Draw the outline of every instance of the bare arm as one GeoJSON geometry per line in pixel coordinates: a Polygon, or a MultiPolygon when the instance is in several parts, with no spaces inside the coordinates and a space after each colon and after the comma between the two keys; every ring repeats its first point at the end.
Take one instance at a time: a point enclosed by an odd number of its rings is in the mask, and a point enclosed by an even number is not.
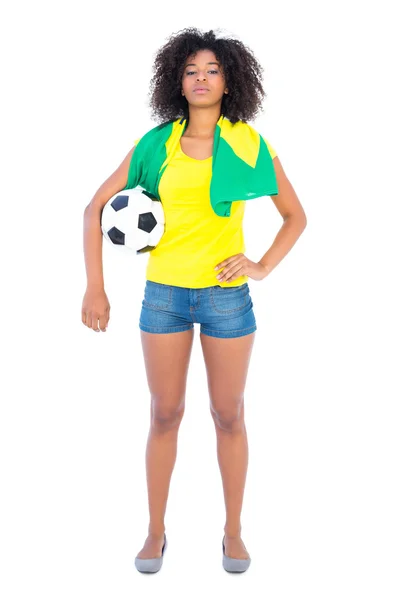
{"type": "Polygon", "coordinates": [[[307,225],[307,220],[305,212],[293,187],[286,174],[277,155],[273,160],[278,186],[279,193],[271,198],[284,221],[271,246],[258,262],[265,267],[268,273],[275,268],[291,249],[307,225]]]}
{"type": "Polygon", "coordinates": [[[103,237],[101,229],[101,211],[110,198],[126,187],[130,162],[135,146],[134,146],[116,170],[100,187],[84,211],[84,252],[87,280],[87,286],[82,305],[81,318],[83,324],[97,332],[101,331],[105,332],[110,318],[110,305],[104,287],[102,256],[102,245],[103,237]]]}
{"type": "Polygon", "coordinates": [[[120,165],[100,187],[84,211],[84,255],[87,280],[87,287],[95,289],[104,289],[104,283],[102,259],[102,246],[101,213],[103,208],[110,198],[118,192],[125,188],[128,178],[129,166],[135,145],[129,152],[120,165]]]}

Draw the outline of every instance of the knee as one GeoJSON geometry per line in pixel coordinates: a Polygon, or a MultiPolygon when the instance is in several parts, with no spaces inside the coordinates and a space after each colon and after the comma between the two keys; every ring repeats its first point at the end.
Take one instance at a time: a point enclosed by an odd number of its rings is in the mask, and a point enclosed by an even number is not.
{"type": "Polygon", "coordinates": [[[244,421],[243,400],[238,403],[235,403],[234,407],[225,408],[217,404],[211,405],[211,413],[215,424],[217,428],[226,432],[231,433],[242,431],[244,426],[244,421]]]}
{"type": "Polygon", "coordinates": [[[153,429],[159,432],[163,432],[178,428],[183,417],[184,410],[184,406],[173,407],[163,406],[163,402],[152,402],[151,419],[151,425],[153,429]]]}

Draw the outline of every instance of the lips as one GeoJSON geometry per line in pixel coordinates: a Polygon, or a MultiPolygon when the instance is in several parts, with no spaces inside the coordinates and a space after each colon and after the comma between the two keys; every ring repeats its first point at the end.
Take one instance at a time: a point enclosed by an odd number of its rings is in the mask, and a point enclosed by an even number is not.
{"type": "Polygon", "coordinates": [[[195,87],[193,91],[210,91],[207,88],[203,87],[198,86],[200,87],[195,87]]]}

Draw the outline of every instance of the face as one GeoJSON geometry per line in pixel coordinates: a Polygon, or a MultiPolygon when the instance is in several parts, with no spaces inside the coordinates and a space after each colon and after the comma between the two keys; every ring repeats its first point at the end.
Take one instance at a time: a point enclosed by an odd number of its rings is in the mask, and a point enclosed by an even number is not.
{"type": "Polygon", "coordinates": [[[228,90],[222,68],[213,52],[209,50],[200,50],[195,54],[190,56],[186,59],[182,79],[182,91],[189,104],[197,106],[209,106],[222,101],[222,98],[228,90]],[[194,87],[204,87],[204,91],[195,91],[194,87]]]}

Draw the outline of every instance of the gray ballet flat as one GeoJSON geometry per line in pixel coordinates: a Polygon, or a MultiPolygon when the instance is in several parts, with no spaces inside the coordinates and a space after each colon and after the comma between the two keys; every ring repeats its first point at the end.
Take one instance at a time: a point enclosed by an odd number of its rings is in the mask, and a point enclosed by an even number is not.
{"type": "Polygon", "coordinates": [[[240,573],[246,571],[249,567],[251,562],[251,558],[245,559],[237,559],[229,557],[225,554],[225,547],[224,542],[225,534],[222,541],[223,555],[223,566],[225,570],[231,573],[240,573]]]}
{"type": "Polygon", "coordinates": [[[144,559],[136,557],[135,560],[135,565],[138,571],[145,573],[153,573],[157,572],[161,569],[163,562],[163,558],[165,551],[167,547],[167,539],[164,533],[164,544],[162,549],[162,553],[161,557],[150,558],[148,559],[144,559]]]}

